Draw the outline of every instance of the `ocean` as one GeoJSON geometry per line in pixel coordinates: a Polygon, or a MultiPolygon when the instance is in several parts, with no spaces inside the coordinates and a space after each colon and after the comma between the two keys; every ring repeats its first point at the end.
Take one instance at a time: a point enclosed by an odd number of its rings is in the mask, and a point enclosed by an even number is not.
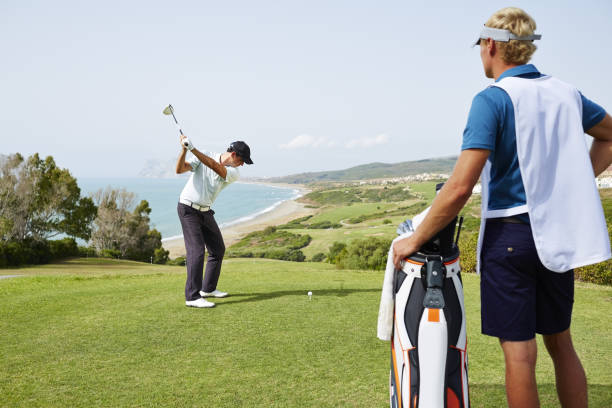
{"type": "MultiPolygon", "coordinates": [[[[142,200],[147,200],[152,210],[150,216],[152,228],[156,228],[162,235],[162,241],[182,237],[182,232],[176,209],[179,196],[187,180],[186,177],[167,179],[133,178],[83,178],[77,179],[82,195],[89,195],[108,186],[117,189],[123,188],[136,194],[136,204],[142,200]]],[[[299,190],[291,188],[260,184],[235,182],[224,189],[219,195],[212,207],[215,212],[215,218],[221,228],[252,219],[259,215],[272,210],[284,201],[297,198],[300,194],[299,190]]]]}

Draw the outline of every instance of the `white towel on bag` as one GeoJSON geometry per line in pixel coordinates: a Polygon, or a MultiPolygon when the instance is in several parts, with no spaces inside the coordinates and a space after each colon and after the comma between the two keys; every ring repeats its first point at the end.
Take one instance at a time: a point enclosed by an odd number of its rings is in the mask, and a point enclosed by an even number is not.
{"type": "MultiPolygon", "coordinates": [[[[393,328],[395,293],[394,289],[395,283],[395,268],[393,262],[394,255],[393,248],[393,244],[397,241],[411,236],[414,232],[410,231],[395,238],[392,242],[389,250],[382,288],[378,319],[377,336],[380,340],[386,341],[390,341],[393,332],[393,328]]],[[[415,230],[425,217],[431,207],[429,207],[413,218],[412,223],[415,230]]]]}

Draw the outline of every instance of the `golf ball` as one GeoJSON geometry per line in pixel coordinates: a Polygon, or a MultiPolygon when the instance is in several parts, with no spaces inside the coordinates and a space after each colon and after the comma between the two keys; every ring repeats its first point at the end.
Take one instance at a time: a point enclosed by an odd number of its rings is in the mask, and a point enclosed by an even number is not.
{"type": "Polygon", "coordinates": [[[312,292],[310,290],[308,293],[308,296],[312,296],[312,292]]]}

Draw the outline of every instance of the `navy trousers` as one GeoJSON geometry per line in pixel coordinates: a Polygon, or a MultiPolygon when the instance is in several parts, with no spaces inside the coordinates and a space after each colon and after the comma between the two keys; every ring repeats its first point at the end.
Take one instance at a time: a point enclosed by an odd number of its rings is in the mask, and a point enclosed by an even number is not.
{"type": "Polygon", "coordinates": [[[211,292],[216,289],[220,274],[221,266],[225,251],[225,245],[219,228],[215,219],[213,210],[202,212],[179,202],[177,209],[182,228],[186,250],[186,260],[187,276],[185,288],[185,297],[187,301],[201,298],[199,291],[211,292]],[[208,253],[205,273],[203,277],[205,247],[208,253]]]}

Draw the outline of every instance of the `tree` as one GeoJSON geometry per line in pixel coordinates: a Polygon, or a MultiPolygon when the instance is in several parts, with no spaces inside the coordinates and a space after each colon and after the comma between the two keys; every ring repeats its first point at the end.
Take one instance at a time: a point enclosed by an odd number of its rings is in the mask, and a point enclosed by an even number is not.
{"type": "Polygon", "coordinates": [[[27,217],[27,203],[26,199],[31,196],[31,186],[24,183],[19,183],[19,175],[24,159],[19,153],[8,156],[0,155],[0,237],[5,240],[11,239],[18,235],[18,231],[24,229],[23,225],[27,217]],[[29,191],[21,191],[26,187],[29,191]]]}
{"type": "Polygon", "coordinates": [[[149,224],[150,220],[149,215],[151,210],[147,201],[143,199],[132,213],[129,225],[131,235],[137,237],[137,241],[136,245],[128,249],[126,254],[129,259],[144,261],[150,261],[152,256],[157,263],[161,263],[165,256],[167,260],[167,255],[162,247],[161,238],[161,233],[155,229],[149,229],[149,224]],[[161,249],[156,254],[157,249],[161,249]]]}
{"type": "Polygon", "coordinates": [[[163,250],[161,242],[161,235],[157,230],[149,228],[151,210],[147,201],[143,200],[135,206],[135,194],[122,189],[111,189],[110,187],[104,190],[100,190],[94,194],[93,198],[98,208],[98,213],[94,223],[94,227],[91,240],[95,248],[100,252],[118,251],[121,258],[143,261],[150,261],[154,258],[157,263],[165,262],[168,256],[167,251],[163,250]]]}
{"type": "Polygon", "coordinates": [[[134,204],[135,195],[123,189],[116,190],[109,187],[103,190],[99,190],[93,195],[93,199],[98,209],[96,218],[94,220],[93,229],[91,237],[91,241],[98,252],[105,250],[118,250],[123,257],[126,253],[120,249],[125,249],[135,244],[131,239],[129,232],[128,223],[129,214],[134,204]]]}
{"type": "Polygon", "coordinates": [[[25,160],[19,153],[0,157],[0,234],[3,239],[21,241],[27,238],[42,241],[63,234],[88,240],[91,233],[91,224],[96,213],[96,207],[90,198],[82,196],[76,180],[67,169],[58,168],[52,156],[41,159],[37,153],[25,160]]]}

